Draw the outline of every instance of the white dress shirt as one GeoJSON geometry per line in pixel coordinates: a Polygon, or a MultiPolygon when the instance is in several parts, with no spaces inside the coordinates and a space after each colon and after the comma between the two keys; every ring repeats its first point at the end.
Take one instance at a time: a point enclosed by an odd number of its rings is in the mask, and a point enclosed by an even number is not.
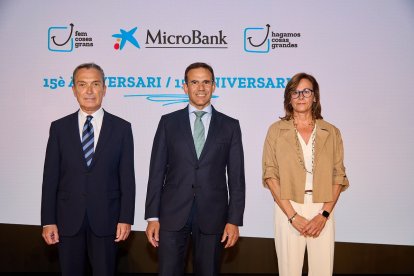
{"type": "Polygon", "coordinates": [[[192,135],[194,132],[194,125],[196,118],[195,111],[203,111],[207,113],[202,116],[201,120],[204,126],[205,132],[205,139],[207,139],[208,132],[212,114],[212,108],[211,104],[210,104],[204,108],[205,109],[200,110],[189,104],[189,109],[188,107],[190,121],[191,131],[192,135]]]}
{"type": "Polygon", "coordinates": [[[90,115],[94,118],[91,121],[91,122],[93,126],[94,134],[94,150],[96,150],[96,146],[98,142],[99,137],[102,126],[104,112],[101,106],[97,111],[92,114],[88,114],[81,109],[79,109],[78,115],[78,119],[80,136],[81,142],[82,140],[82,133],[84,125],[88,115],[90,115]]]}

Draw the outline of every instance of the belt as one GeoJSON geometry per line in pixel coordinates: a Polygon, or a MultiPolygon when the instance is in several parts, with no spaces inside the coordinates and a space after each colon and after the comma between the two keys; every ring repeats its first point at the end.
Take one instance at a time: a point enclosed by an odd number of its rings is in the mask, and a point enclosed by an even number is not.
{"type": "Polygon", "coordinates": [[[314,190],[306,190],[305,189],[304,194],[308,195],[312,195],[313,191],[314,190]]]}

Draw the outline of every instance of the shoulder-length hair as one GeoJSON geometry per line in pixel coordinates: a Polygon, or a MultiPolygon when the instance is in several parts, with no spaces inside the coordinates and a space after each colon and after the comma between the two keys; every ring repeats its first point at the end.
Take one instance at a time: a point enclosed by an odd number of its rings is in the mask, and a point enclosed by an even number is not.
{"type": "Polygon", "coordinates": [[[291,104],[291,93],[297,89],[299,82],[303,79],[307,79],[312,83],[315,102],[312,103],[312,116],[314,120],[319,119],[323,119],[321,113],[320,94],[318,82],[316,80],[311,74],[303,73],[298,73],[293,76],[289,81],[286,86],[284,94],[284,102],[285,116],[279,118],[282,120],[289,120],[293,119],[293,108],[291,104]]]}

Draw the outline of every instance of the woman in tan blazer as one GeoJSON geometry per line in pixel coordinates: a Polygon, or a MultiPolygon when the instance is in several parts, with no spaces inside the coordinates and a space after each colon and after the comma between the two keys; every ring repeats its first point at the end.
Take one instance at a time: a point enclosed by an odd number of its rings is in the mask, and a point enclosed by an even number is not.
{"type": "Polygon", "coordinates": [[[263,184],[270,190],[275,202],[275,243],[278,261],[279,275],[286,276],[302,275],[302,271],[305,248],[308,252],[309,275],[321,276],[332,275],[333,269],[334,235],[334,220],[333,211],[341,192],[349,186],[343,163],[343,145],[340,132],[335,126],[323,120],[321,113],[319,86],[315,78],[307,73],[298,73],[287,84],[284,95],[285,116],[271,125],[268,131],[263,150],[263,184]]]}

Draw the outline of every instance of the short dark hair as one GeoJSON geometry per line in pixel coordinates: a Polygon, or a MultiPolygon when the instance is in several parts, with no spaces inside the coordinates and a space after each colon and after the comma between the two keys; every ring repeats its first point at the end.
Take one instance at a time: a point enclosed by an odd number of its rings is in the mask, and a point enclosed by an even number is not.
{"type": "Polygon", "coordinates": [[[184,77],[185,83],[188,83],[188,76],[187,76],[189,71],[193,69],[199,68],[203,68],[209,70],[212,76],[212,81],[215,81],[215,78],[213,68],[209,65],[205,63],[201,62],[196,62],[191,64],[186,68],[184,77]]]}
{"type": "Polygon", "coordinates": [[[307,79],[312,83],[315,100],[312,104],[312,115],[313,119],[323,119],[321,112],[320,96],[319,85],[315,78],[311,74],[303,73],[298,73],[293,76],[289,81],[285,88],[284,97],[284,102],[285,116],[279,118],[283,120],[288,120],[293,119],[293,108],[291,104],[291,93],[297,89],[299,82],[303,79],[307,79]]]}
{"type": "Polygon", "coordinates": [[[105,75],[103,69],[98,65],[94,63],[84,63],[78,66],[77,66],[73,72],[73,77],[72,75],[73,81],[74,84],[75,82],[75,76],[77,72],[81,69],[91,69],[91,68],[95,69],[99,71],[102,77],[103,84],[105,85],[105,75]]]}

